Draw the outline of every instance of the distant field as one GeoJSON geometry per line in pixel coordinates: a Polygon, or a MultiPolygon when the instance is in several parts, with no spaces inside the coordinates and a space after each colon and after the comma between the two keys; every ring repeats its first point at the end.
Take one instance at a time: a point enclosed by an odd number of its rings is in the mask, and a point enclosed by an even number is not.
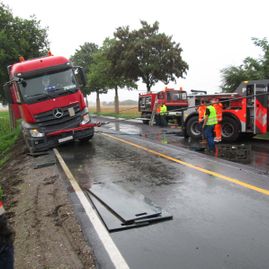
{"type": "MultiPolygon", "coordinates": [[[[101,106],[101,113],[99,113],[99,115],[112,116],[116,116],[124,118],[135,118],[140,117],[140,113],[138,112],[138,108],[137,106],[125,105],[120,105],[120,109],[119,107],[120,112],[119,115],[115,114],[114,110],[114,106],[101,106]]],[[[89,109],[90,113],[96,113],[96,107],[92,107],[92,105],[89,109]]]]}

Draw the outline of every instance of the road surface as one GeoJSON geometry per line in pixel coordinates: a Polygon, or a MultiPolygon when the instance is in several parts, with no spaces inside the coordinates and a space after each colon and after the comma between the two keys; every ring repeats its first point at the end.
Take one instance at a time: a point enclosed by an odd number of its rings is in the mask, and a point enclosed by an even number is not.
{"type": "MultiPolygon", "coordinates": [[[[115,122],[98,129],[93,140],[86,145],[75,143],[60,147],[61,154],[74,175],[83,188],[91,188],[92,184],[112,182],[129,191],[140,193],[173,215],[173,220],[133,229],[112,233],[111,236],[130,267],[134,269],[174,269],[178,268],[189,269],[197,268],[202,269],[228,268],[261,269],[268,268],[269,260],[269,212],[268,208],[269,200],[268,153],[252,150],[249,164],[235,163],[198,152],[190,149],[190,145],[186,144],[175,129],[165,129],[124,122],[115,122]]],[[[111,268],[102,255],[98,251],[99,247],[94,237],[91,241],[101,268],[111,268]]],[[[128,210],[128,204],[122,206],[128,210]]],[[[87,233],[91,236],[90,227],[87,233]]]]}

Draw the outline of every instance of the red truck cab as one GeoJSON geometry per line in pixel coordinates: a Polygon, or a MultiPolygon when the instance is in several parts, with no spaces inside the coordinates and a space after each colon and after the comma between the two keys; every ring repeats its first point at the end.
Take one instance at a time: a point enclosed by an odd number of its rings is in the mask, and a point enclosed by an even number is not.
{"type": "Polygon", "coordinates": [[[139,94],[138,111],[141,112],[141,118],[143,118],[143,123],[147,123],[151,117],[152,113],[156,108],[156,104],[160,104],[164,103],[167,107],[167,120],[172,119],[176,119],[179,124],[182,120],[182,112],[188,108],[187,92],[180,89],[181,90],[176,90],[172,88],[167,88],[167,87],[163,90],[155,93],[151,92],[143,93],[139,94]]]}
{"type": "Polygon", "coordinates": [[[88,109],[85,104],[84,97],[80,89],[84,85],[85,79],[82,69],[79,67],[73,67],[69,60],[61,56],[49,56],[20,62],[8,67],[10,81],[4,87],[6,96],[10,105],[13,116],[16,119],[21,118],[21,126],[23,135],[27,146],[30,152],[37,152],[46,150],[64,142],[76,139],[84,141],[93,137],[95,124],[92,124],[89,116],[88,109]]]}

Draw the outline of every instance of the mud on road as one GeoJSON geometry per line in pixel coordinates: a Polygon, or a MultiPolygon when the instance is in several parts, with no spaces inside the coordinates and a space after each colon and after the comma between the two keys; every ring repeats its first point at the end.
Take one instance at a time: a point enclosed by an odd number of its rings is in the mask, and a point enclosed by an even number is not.
{"type": "Polygon", "coordinates": [[[12,151],[10,161],[4,165],[0,170],[0,184],[4,190],[4,201],[10,224],[14,230],[15,234],[14,246],[15,250],[15,268],[66,268],[95,268],[95,259],[92,250],[85,240],[80,227],[76,219],[66,191],[66,187],[59,175],[59,171],[56,165],[34,169],[39,157],[32,157],[27,155],[22,141],[19,140],[12,151]]]}

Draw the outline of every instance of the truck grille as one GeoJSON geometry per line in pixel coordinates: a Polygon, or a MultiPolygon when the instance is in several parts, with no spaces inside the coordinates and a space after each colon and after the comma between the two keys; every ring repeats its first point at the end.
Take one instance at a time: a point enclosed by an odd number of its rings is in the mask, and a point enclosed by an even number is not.
{"type": "Polygon", "coordinates": [[[55,118],[54,112],[55,110],[45,112],[35,115],[35,119],[38,126],[42,128],[43,127],[45,131],[49,132],[61,129],[74,127],[79,125],[81,121],[81,113],[79,103],[75,104],[73,104],[65,107],[57,108],[63,113],[61,117],[57,118],[56,116],[55,118]],[[74,114],[74,115],[70,116],[69,110],[73,108],[74,114]]]}

